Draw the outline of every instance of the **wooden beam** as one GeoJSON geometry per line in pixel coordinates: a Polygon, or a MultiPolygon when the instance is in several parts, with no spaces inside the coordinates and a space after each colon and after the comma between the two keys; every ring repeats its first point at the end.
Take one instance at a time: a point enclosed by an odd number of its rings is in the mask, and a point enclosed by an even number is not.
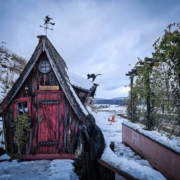
{"type": "Polygon", "coordinates": [[[135,74],[131,71],[127,72],[131,75],[135,74]]]}
{"type": "Polygon", "coordinates": [[[140,65],[144,65],[144,62],[139,62],[140,65]]]}
{"type": "Polygon", "coordinates": [[[137,69],[132,69],[132,74],[137,74],[137,69]]]}
{"type": "Polygon", "coordinates": [[[75,157],[75,154],[37,154],[33,155],[22,155],[22,158],[25,160],[43,160],[41,159],[47,160],[62,159],[73,159],[74,161],[75,157]]]}
{"type": "Polygon", "coordinates": [[[138,71],[140,69],[144,66],[135,66],[138,71]]]}
{"type": "Polygon", "coordinates": [[[146,58],[144,59],[147,63],[149,60],[149,62],[153,61],[153,59],[148,57],[144,57],[146,58]]]}
{"type": "Polygon", "coordinates": [[[97,162],[103,166],[118,174],[123,177],[129,180],[136,180],[136,178],[125,172],[121,170],[116,168],[111,165],[100,159],[96,159],[97,162]]]}
{"type": "Polygon", "coordinates": [[[130,76],[132,74],[127,73],[129,74],[125,74],[126,76],[130,76]]]}

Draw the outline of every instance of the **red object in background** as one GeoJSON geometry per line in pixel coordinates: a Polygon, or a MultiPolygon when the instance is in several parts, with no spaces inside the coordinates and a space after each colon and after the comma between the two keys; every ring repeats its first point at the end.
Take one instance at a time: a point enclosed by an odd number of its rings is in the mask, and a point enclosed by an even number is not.
{"type": "Polygon", "coordinates": [[[115,116],[113,114],[112,118],[112,122],[115,122],[115,116]]]}
{"type": "Polygon", "coordinates": [[[111,125],[113,121],[114,123],[115,121],[115,115],[113,115],[111,120],[109,117],[108,120],[110,123],[111,125]]]}

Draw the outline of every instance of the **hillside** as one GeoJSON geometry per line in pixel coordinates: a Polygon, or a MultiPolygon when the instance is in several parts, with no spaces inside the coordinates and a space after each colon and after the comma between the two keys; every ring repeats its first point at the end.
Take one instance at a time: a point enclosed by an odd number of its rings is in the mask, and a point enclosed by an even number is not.
{"type": "Polygon", "coordinates": [[[0,103],[4,97],[8,92],[17,79],[24,68],[27,62],[28,61],[14,53],[11,53],[10,50],[9,50],[2,45],[0,47],[0,103]]]}
{"type": "Polygon", "coordinates": [[[126,105],[127,103],[127,97],[118,97],[116,98],[107,99],[103,98],[95,98],[94,101],[95,104],[111,104],[114,105],[112,104],[117,105],[126,105]]]}

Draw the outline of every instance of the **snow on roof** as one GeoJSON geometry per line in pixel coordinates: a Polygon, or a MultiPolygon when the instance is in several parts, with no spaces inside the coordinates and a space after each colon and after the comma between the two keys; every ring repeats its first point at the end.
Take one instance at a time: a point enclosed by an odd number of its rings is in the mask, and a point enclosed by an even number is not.
{"type": "Polygon", "coordinates": [[[69,71],[67,71],[67,73],[69,77],[71,84],[76,87],[82,89],[90,91],[94,85],[91,81],[81,76],[75,74],[69,71]]]}
{"type": "Polygon", "coordinates": [[[88,114],[88,112],[84,106],[81,102],[74,90],[70,84],[69,85],[70,89],[73,94],[73,95],[75,98],[80,107],[86,117],[88,114]]]}

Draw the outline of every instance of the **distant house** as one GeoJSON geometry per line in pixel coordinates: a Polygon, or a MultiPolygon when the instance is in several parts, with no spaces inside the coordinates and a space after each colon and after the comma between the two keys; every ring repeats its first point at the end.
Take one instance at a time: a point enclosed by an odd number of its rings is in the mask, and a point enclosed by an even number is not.
{"type": "Polygon", "coordinates": [[[27,113],[31,120],[31,132],[25,132],[28,140],[22,151],[23,157],[26,159],[46,159],[69,158],[73,158],[75,149],[76,149],[78,137],[78,126],[80,122],[84,120],[88,113],[84,105],[85,105],[89,97],[93,97],[97,88],[97,84],[92,83],[91,81],[67,71],[67,67],[65,62],[48,39],[46,36],[38,36],[39,42],[27,65],[14,85],[2,102],[0,114],[2,115],[3,123],[3,127],[5,131],[5,145],[7,153],[17,153],[18,148],[14,142],[14,135],[16,123],[14,123],[14,119],[20,114],[27,113]]]}

